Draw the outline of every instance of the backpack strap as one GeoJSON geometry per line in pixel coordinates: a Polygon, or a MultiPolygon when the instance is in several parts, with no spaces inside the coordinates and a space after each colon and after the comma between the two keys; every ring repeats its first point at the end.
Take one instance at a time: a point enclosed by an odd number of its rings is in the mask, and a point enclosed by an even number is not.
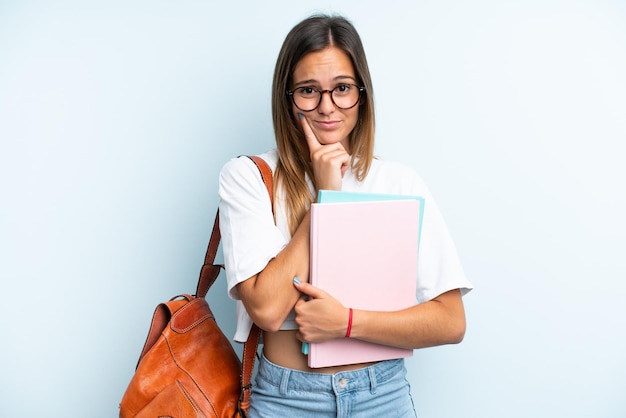
{"type": "MultiPolygon", "coordinates": [[[[219,209],[216,214],[212,231],[205,257],[204,263],[201,269],[200,275],[195,293],[197,297],[205,297],[208,291],[215,281],[224,265],[220,264],[214,264],[214,262],[221,238],[219,226],[219,209]]],[[[255,164],[259,170],[264,183],[268,192],[273,212],[274,211],[273,200],[273,174],[268,164],[261,158],[257,156],[248,156],[255,164]]]]}
{"type": "MultiPolygon", "coordinates": [[[[242,364],[241,385],[241,393],[238,406],[241,417],[246,417],[250,403],[251,385],[251,380],[254,363],[261,335],[261,330],[254,324],[253,324],[246,342],[244,344],[242,364]]],[[[221,237],[219,226],[219,209],[216,214],[214,224],[198,282],[196,292],[196,297],[205,297],[211,287],[219,275],[221,270],[224,266],[220,264],[214,264],[215,258],[221,237]]],[[[267,162],[258,156],[248,156],[254,163],[257,167],[260,173],[267,190],[273,212],[274,212],[273,195],[273,174],[267,162]]]]}
{"type": "MultiPolygon", "coordinates": [[[[250,404],[251,386],[251,378],[258,347],[260,341],[261,331],[259,327],[253,323],[247,340],[244,344],[241,383],[241,394],[239,402],[239,410],[242,416],[246,417],[250,404]]],[[[261,174],[264,183],[268,192],[272,211],[274,214],[273,182],[273,174],[266,161],[259,157],[255,156],[248,156],[255,163],[261,174]]]]}

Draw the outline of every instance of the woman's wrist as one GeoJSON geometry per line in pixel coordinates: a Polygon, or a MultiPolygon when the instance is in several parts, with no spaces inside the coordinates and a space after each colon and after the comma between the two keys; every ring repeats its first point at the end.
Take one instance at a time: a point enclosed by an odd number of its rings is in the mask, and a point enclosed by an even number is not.
{"type": "Polygon", "coordinates": [[[350,338],[352,328],[353,316],[353,309],[351,308],[349,308],[349,313],[347,327],[345,338],[350,338]]]}

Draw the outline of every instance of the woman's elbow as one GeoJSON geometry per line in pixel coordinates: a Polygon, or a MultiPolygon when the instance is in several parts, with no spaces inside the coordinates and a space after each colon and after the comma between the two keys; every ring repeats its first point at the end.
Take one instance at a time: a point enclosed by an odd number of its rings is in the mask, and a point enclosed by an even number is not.
{"type": "Polygon", "coordinates": [[[258,327],[264,331],[271,332],[275,332],[279,331],[286,317],[283,313],[271,307],[266,307],[264,308],[256,309],[246,308],[250,316],[253,321],[258,327]]]}
{"type": "Polygon", "coordinates": [[[466,319],[465,312],[461,295],[458,289],[446,293],[442,295],[440,301],[443,302],[443,306],[445,306],[444,315],[446,325],[445,328],[446,344],[458,344],[462,342],[465,336],[466,330],[466,319]]]}
{"type": "Polygon", "coordinates": [[[458,344],[462,342],[464,338],[466,330],[466,323],[464,317],[463,320],[455,321],[456,322],[449,331],[449,344],[458,344]]]}
{"type": "Polygon", "coordinates": [[[462,342],[465,336],[466,330],[466,319],[463,307],[460,305],[452,312],[447,321],[447,334],[448,344],[458,344],[462,342]]]}
{"type": "Polygon", "coordinates": [[[255,276],[237,285],[238,292],[246,311],[254,323],[262,330],[270,332],[274,332],[279,330],[287,315],[276,301],[271,301],[267,298],[261,298],[255,297],[256,291],[255,287],[256,283],[256,276],[255,276]]]}
{"type": "Polygon", "coordinates": [[[254,320],[254,322],[258,327],[264,331],[272,333],[277,332],[279,331],[282,325],[282,321],[272,320],[269,318],[265,319],[260,319],[254,320]]]}

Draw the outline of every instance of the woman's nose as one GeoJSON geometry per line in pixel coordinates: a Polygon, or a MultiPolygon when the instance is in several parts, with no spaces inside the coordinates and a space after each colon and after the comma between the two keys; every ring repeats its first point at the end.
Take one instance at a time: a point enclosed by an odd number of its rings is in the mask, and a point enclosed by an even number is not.
{"type": "Polygon", "coordinates": [[[319,104],[318,108],[318,112],[322,114],[326,114],[331,113],[335,110],[335,105],[332,99],[331,92],[329,91],[324,91],[320,94],[322,95],[320,104],[319,104]]]}

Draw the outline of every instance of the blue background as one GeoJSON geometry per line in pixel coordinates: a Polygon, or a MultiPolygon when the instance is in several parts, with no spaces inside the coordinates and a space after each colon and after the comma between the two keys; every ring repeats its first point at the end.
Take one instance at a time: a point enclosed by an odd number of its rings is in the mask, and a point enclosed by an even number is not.
{"type": "MultiPolygon", "coordinates": [[[[316,10],[342,12],[352,19],[364,41],[374,81],[378,121],[376,155],[410,164],[424,177],[441,206],[475,290],[465,298],[469,329],[462,345],[419,350],[407,364],[420,417],[626,417],[626,248],[624,143],[626,136],[626,6],[622,1],[494,0],[292,2],[288,1],[70,1],[0,0],[0,330],[0,417],[113,417],[134,369],[155,305],[178,293],[193,292],[217,205],[217,173],[230,157],[261,152],[273,146],[269,96],[273,66],[283,38],[293,25],[316,10]]],[[[233,333],[233,303],[227,299],[222,279],[210,300],[225,331],[233,333]]]]}

